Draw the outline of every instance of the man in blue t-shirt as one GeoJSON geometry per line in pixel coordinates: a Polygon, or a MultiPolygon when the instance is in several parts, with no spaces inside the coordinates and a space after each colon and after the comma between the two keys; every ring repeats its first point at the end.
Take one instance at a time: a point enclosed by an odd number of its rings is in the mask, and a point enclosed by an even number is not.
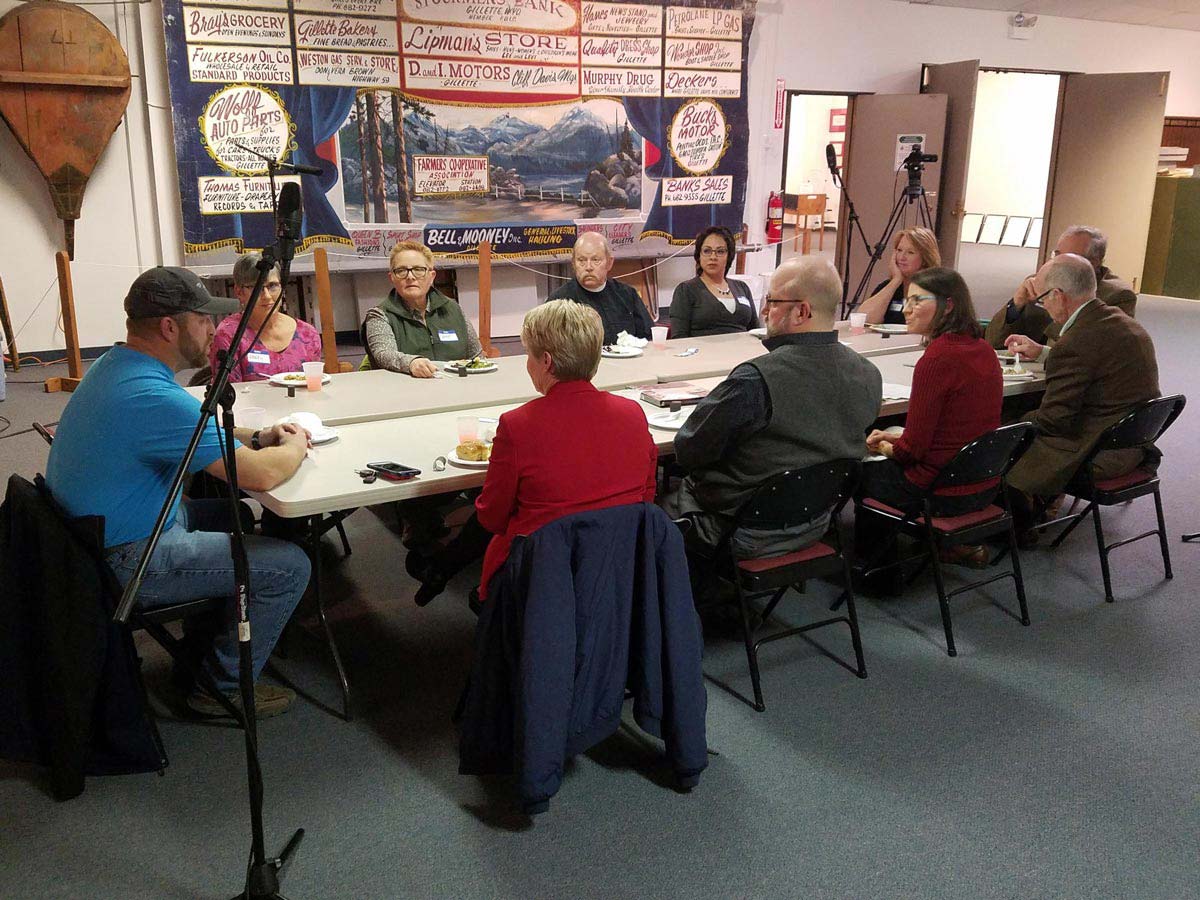
{"type": "MultiPolygon", "coordinates": [[[[195,274],[183,268],[157,267],[137,277],[123,303],[128,318],[126,343],[112,348],[91,366],[63,412],[50,453],[46,478],[51,493],[71,516],[104,516],[106,559],[123,585],[131,579],[177,467],[200,416],[200,402],[175,382],[177,371],[205,365],[215,329],[211,316],[237,312],[237,300],[211,297],[195,274]]],[[[229,531],[227,500],[177,500],[171,518],[153,555],[138,594],[138,602],[147,608],[215,596],[235,596],[229,531]]],[[[247,534],[250,575],[250,614],[255,680],[309,581],[310,564],[305,552],[291,543],[247,534]]],[[[261,430],[234,429],[239,442],[235,459],[241,488],[266,492],[291,477],[304,460],[308,433],[291,425],[261,430]]],[[[215,629],[201,662],[223,692],[240,705],[237,682],[239,652],[232,603],[227,618],[215,629]]],[[[189,470],[226,478],[218,430],[212,422],[203,435],[189,470]]],[[[256,708],[260,718],[284,712],[294,698],[293,691],[268,685],[255,685],[256,708]]],[[[198,688],[187,697],[188,708],[203,716],[225,715],[222,706],[198,688]]]]}

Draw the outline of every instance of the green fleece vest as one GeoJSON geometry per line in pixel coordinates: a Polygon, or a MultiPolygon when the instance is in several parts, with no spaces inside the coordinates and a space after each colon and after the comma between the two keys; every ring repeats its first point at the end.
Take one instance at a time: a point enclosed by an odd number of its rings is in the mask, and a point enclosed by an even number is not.
{"type": "MultiPolygon", "coordinates": [[[[400,353],[420,356],[435,361],[449,361],[466,358],[468,350],[468,335],[466,319],[459,305],[451,299],[431,288],[428,295],[424,322],[404,304],[393,289],[380,305],[390,324],[400,353]]],[[[371,368],[369,357],[364,357],[362,369],[371,368]]]]}

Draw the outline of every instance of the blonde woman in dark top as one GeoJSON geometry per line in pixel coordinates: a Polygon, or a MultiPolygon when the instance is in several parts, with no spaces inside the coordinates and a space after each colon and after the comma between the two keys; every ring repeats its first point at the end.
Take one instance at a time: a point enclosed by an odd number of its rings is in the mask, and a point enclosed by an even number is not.
{"type": "Polygon", "coordinates": [[[670,308],[671,338],[684,338],[746,331],[759,325],[750,290],[743,282],[726,278],[734,257],[735,247],[733,235],[725,227],[715,226],[704,229],[696,238],[694,254],[697,277],[677,285],[670,308]]]}

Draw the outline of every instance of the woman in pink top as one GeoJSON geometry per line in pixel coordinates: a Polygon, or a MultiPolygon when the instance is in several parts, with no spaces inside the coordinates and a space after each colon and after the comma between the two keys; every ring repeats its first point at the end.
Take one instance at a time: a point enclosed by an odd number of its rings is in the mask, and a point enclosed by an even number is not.
{"type": "MultiPolygon", "coordinates": [[[[300,371],[302,363],[322,360],[322,346],[319,332],[308,323],[289,316],[280,309],[270,313],[282,289],[279,271],[277,267],[268,274],[263,290],[251,314],[246,331],[236,352],[237,360],[231,374],[231,382],[264,380],[275,374],[300,371]]],[[[233,267],[234,294],[243,306],[248,300],[258,277],[257,264],[261,257],[256,253],[243,255],[233,267]]],[[[217,327],[210,351],[210,365],[215,373],[217,366],[217,352],[230,347],[240,314],[225,318],[217,327]]]]}

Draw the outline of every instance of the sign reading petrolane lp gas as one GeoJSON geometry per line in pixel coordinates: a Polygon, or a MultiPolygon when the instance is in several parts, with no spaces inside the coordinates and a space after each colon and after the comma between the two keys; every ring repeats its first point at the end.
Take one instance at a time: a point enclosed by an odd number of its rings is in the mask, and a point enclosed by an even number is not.
{"type": "Polygon", "coordinates": [[[428,225],[424,232],[424,242],[434,254],[468,256],[476,254],[480,243],[488,240],[494,253],[522,257],[569,253],[574,244],[577,232],[576,224],[569,222],[549,222],[536,225],[521,223],[503,223],[485,226],[471,225],[428,225]]]}
{"type": "Polygon", "coordinates": [[[453,156],[413,155],[414,191],[417,196],[457,196],[487,193],[490,187],[488,156],[453,156]]]}

